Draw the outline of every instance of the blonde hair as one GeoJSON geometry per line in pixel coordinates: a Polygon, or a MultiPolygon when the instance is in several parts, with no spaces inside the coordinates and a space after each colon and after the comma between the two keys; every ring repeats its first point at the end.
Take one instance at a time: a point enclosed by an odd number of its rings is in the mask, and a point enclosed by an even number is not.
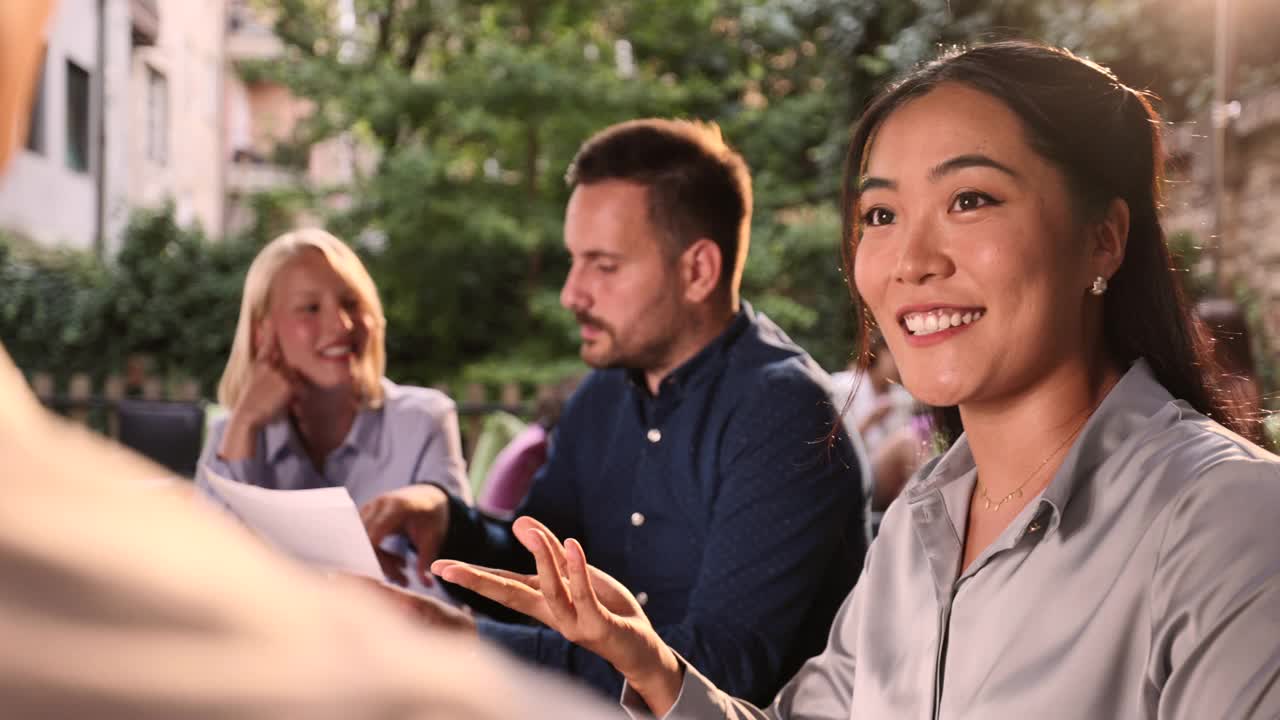
{"type": "Polygon", "coordinates": [[[385,372],[385,318],[374,281],[354,251],[340,239],[321,229],[302,229],[287,233],[273,240],[258,253],[247,272],[239,317],[229,358],[218,387],[218,402],[228,408],[234,408],[245,391],[255,358],[255,329],[268,310],[271,288],[277,274],[289,262],[305,252],[313,250],[321,253],[331,267],[358,295],[361,306],[374,317],[364,353],[356,374],[356,387],[364,407],[376,408],[381,406],[384,396],[381,379],[385,372]]]}

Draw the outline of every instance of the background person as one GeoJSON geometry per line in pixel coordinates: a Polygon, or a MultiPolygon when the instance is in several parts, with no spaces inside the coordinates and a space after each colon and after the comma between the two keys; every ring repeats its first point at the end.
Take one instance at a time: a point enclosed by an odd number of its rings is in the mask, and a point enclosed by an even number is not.
{"type": "MultiPolygon", "coordinates": [[[[307,229],[286,233],[263,248],[250,266],[231,354],[218,389],[219,402],[230,409],[229,415],[213,422],[200,464],[232,480],[273,489],[298,489],[340,486],[346,488],[359,505],[389,490],[412,483],[436,483],[469,503],[455,402],[438,390],[398,385],[385,378],[385,321],[374,283],[355,253],[343,242],[323,230],[307,229]]],[[[202,468],[197,478],[198,486],[210,490],[202,468]]]]}
{"type": "MultiPolygon", "coordinates": [[[[857,576],[866,547],[858,461],[845,433],[825,444],[839,420],[829,400],[827,376],[782,330],[738,298],[747,251],[752,199],[748,168],[713,126],[648,118],[604,128],[582,146],[569,173],[573,192],[566,211],[565,242],[572,262],[560,299],[580,323],[583,359],[595,369],[572,396],[559,419],[554,446],[522,509],[565,535],[579,538],[638,599],[664,639],[706,673],[744,696],[767,700],[806,658],[819,651],[837,607],[857,576]]],[[[510,522],[483,517],[432,485],[394,491],[364,507],[365,524],[375,544],[388,533],[407,532],[425,559],[460,558],[509,569],[532,568],[531,559],[515,540],[510,522]]],[[[616,697],[622,678],[606,662],[547,627],[480,621],[478,632],[538,664],[559,668],[616,697]]]]}

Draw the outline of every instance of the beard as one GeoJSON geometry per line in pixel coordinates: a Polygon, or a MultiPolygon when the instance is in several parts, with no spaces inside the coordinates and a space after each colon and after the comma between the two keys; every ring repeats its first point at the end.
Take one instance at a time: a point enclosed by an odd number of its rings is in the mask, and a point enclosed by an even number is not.
{"type": "Polygon", "coordinates": [[[674,325],[664,325],[665,332],[653,338],[636,337],[634,330],[628,333],[627,342],[622,342],[618,331],[608,323],[585,312],[574,312],[575,318],[579,326],[595,329],[599,333],[593,341],[584,340],[580,348],[580,356],[587,365],[596,369],[620,368],[630,370],[642,371],[661,366],[670,352],[676,336],[674,325]]]}
{"type": "Polygon", "coordinates": [[[584,312],[574,312],[575,319],[580,328],[590,328],[596,330],[599,335],[593,340],[582,339],[580,349],[580,357],[588,366],[598,369],[605,369],[620,366],[616,331],[609,324],[584,312]]]}

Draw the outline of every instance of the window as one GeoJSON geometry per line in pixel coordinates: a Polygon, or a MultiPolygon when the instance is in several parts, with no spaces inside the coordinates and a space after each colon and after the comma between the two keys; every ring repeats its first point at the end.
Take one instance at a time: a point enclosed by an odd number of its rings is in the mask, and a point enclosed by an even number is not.
{"type": "Polygon", "coordinates": [[[40,67],[33,90],[33,96],[25,146],[30,151],[41,154],[45,153],[47,144],[44,124],[45,91],[44,87],[46,58],[46,53],[42,53],[40,67]]]}
{"type": "Polygon", "coordinates": [[[148,159],[159,165],[166,165],[167,159],[169,126],[168,121],[169,97],[167,80],[163,74],[153,68],[147,67],[147,121],[146,150],[148,159]]]}
{"type": "Polygon", "coordinates": [[[88,172],[90,165],[90,143],[91,77],[89,72],[72,61],[68,60],[66,65],[67,77],[67,110],[66,123],[67,137],[66,160],[67,167],[77,172],[88,172]]]}

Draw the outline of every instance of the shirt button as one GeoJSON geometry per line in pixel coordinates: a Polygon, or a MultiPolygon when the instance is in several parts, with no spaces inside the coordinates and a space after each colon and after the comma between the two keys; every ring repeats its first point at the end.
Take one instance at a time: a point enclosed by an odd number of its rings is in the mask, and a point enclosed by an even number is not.
{"type": "Polygon", "coordinates": [[[645,517],[642,513],[638,512],[633,512],[630,519],[633,526],[638,527],[642,526],[645,522],[645,517]]]}
{"type": "Polygon", "coordinates": [[[646,605],[648,601],[649,597],[646,592],[641,591],[635,595],[638,604],[642,607],[646,605]]]}
{"type": "Polygon", "coordinates": [[[647,439],[652,443],[657,443],[661,440],[662,434],[660,430],[656,428],[650,428],[647,433],[647,439]]]}

